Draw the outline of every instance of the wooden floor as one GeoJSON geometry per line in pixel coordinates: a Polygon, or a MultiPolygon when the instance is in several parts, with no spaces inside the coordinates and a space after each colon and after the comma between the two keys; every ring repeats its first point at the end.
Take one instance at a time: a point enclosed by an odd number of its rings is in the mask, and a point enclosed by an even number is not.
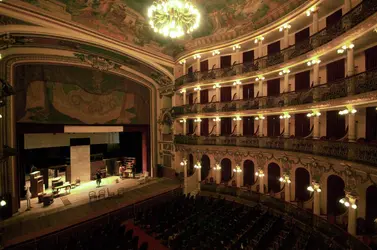
{"type": "Polygon", "coordinates": [[[108,180],[104,179],[101,187],[97,188],[94,181],[80,186],[72,190],[71,194],[54,199],[54,203],[47,207],[43,207],[43,204],[38,204],[37,198],[32,199],[32,209],[26,212],[26,201],[22,201],[20,212],[12,217],[0,223],[2,235],[2,246],[9,246],[53,232],[99,216],[116,210],[121,207],[129,205],[169,191],[179,187],[179,182],[164,178],[158,179],[151,179],[148,183],[140,185],[136,179],[129,179],[121,180],[120,183],[115,183],[115,179],[108,178],[108,180]],[[105,187],[107,197],[107,187],[112,192],[117,193],[117,189],[121,187],[125,188],[126,192],[122,197],[115,199],[102,199],[98,201],[89,202],[88,191],[97,191],[105,187]]]}

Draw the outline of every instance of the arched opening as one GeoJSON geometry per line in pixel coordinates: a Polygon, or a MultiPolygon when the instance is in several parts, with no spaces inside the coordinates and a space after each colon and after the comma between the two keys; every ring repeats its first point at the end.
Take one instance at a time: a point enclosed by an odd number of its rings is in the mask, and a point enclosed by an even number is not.
{"type": "Polygon", "coordinates": [[[336,216],[344,213],[345,211],[345,206],[340,203],[339,200],[345,197],[345,193],[344,190],[345,184],[343,180],[343,179],[336,175],[330,175],[327,180],[327,212],[328,216],[336,216]]]}
{"type": "Polygon", "coordinates": [[[372,185],[367,188],[366,193],[366,225],[369,233],[370,232],[374,232],[375,230],[375,223],[374,221],[377,217],[377,204],[376,200],[377,194],[377,187],[376,185],[372,185]]]}
{"type": "Polygon", "coordinates": [[[268,192],[272,192],[276,193],[280,191],[280,180],[279,182],[280,174],[280,168],[278,164],[274,163],[270,163],[268,166],[268,192]]]}
{"type": "Polygon", "coordinates": [[[206,179],[208,176],[210,169],[210,160],[208,156],[207,155],[203,155],[201,159],[201,176],[202,180],[206,179]]]}
{"type": "Polygon", "coordinates": [[[254,183],[254,165],[253,161],[249,160],[245,160],[247,161],[244,161],[243,170],[243,174],[244,186],[249,185],[253,185],[254,183]]]}
{"type": "Polygon", "coordinates": [[[221,162],[221,181],[223,182],[227,182],[231,179],[232,175],[231,162],[231,160],[227,158],[224,158],[221,162]]]}
{"type": "Polygon", "coordinates": [[[310,194],[307,188],[310,184],[310,175],[308,171],[306,169],[302,168],[297,168],[295,172],[295,199],[298,201],[305,201],[309,199],[310,198],[310,194]]]}
{"type": "Polygon", "coordinates": [[[194,158],[192,154],[189,154],[188,160],[187,175],[188,176],[189,176],[193,175],[194,171],[194,158]]]}

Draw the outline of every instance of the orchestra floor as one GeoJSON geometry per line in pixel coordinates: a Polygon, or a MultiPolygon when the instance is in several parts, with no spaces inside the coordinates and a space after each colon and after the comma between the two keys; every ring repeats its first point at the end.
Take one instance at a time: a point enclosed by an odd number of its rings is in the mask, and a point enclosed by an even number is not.
{"type": "Polygon", "coordinates": [[[18,212],[12,217],[4,221],[0,222],[0,227],[4,228],[3,241],[3,245],[7,246],[35,238],[64,228],[99,216],[115,210],[122,207],[141,201],[154,196],[174,189],[180,186],[179,182],[164,178],[152,179],[144,184],[139,184],[139,179],[123,179],[116,183],[117,176],[102,179],[101,186],[97,189],[95,181],[84,183],[72,190],[70,194],[63,194],[55,198],[51,205],[44,207],[42,203],[38,203],[38,198],[33,198],[31,201],[32,210],[26,211],[26,200],[21,201],[21,207],[18,212]],[[122,187],[126,190],[121,198],[101,200],[101,202],[95,200],[89,201],[89,192],[94,191],[98,194],[98,190],[105,189],[106,197],[108,197],[107,188],[111,192],[117,194],[117,190],[122,187]],[[96,206],[97,203],[103,205],[96,206]]]}

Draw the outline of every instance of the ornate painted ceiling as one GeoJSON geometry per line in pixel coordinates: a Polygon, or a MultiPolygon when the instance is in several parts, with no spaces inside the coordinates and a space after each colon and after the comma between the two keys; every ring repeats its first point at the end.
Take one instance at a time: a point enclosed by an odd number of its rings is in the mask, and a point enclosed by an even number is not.
{"type": "Polygon", "coordinates": [[[65,18],[81,24],[98,31],[103,34],[121,41],[144,47],[144,49],[158,51],[173,56],[200,45],[205,45],[212,42],[218,42],[231,39],[250,32],[267,24],[277,19],[296,8],[307,0],[193,0],[194,4],[200,9],[202,16],[200,28],[191,35],[180,40],[173,41],[170,39],[162,37],[151,30],[146,19],[147,9],[154,0],[21,0],[41,8],[46,11],[50,11],[53,15],[65,18]]]}

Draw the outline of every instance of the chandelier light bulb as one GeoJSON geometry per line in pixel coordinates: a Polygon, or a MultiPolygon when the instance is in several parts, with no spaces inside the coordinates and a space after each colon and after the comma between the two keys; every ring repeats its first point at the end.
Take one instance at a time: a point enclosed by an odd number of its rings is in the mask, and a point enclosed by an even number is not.
{"type": "Polygon", "coordinates": [[[350,206],[354,209],[357,209],[357,205],[356,204],[352,204],[352,206],[350,206]]]}
{"type": "Polygon", "coordinates": [[[216,122],[218,121],[221,121],[221,118],[217,117],[212,120],[216,122]]]}
{"type": "Polygon", "coordinates": [[[318,187],[316,191],[319,193],[321,192],[321,189],[319,188],[318,187]]]}
{"type": "Polygon", "coordinates": [[[238,80],[234,82],[233,83],[234,87],[236,85],[240,85],[243,83],[239,80],[238,80]]]}
{"type": "Polygon", "coordinates": [[[1,200],[0,202],[0,206],[3,207],[7,204],[5,200],[1,200]]]}
{"type": "Polygon", "coordinates": [[[279,180],[281,182],[285,181],[284,180],[283,177],[280,177],[279,180]]]}
{"type": "Polygon", "coordinates": [[[346,203],[345,202],[344,198],[343,198],[338,201],[342,204],[346,203]]]}
{"type": "Polygon", "coordinates": [[[202,121],[201,118],[197,118],[193,121],[199,123],[202,121]]]}
{"type": "Polygon", "coordinates": [[[358,111],[356,109],[352,109],[351,112],[353,114],[354,114],[358,111]]]}
{"type": "Polygon", "coordinates": [[[212,52],[212,56],[215,56],[220,54],[220,51],[219,50],[215,50],[212,52]]]}
{"type": "Polygon", "coordinates": [[[180,61],[179,62],[181,65],[186,63],[186,61],[187,60],[183,59],[180,61]]]}
{"type": "Polygon", "coordinates": [[[344,204],[346,207],[349,207],[350,205],[348,201],[345,201],[344,204]]]}
{"type": "Polygon", "coordinates": [[[181,94],[186,92],[186,89],[183,89],[181,90],[180,91],[181,94]]]}
{"type": "Polygon", "coordinates": [[[181,118],[180,123],[186,123],[186,119],[182,119],[181,118]]]}
{"type": "Polygon", "coordinates": [[[221,85],[218,83],[216,83],[213,87],[214,89],[219,88],[221,88],[221,85]]]}
{"type": "Polygon", "coordinates": [[[236,49],[241,49],[241,46],[238,44],[232,46],[233,51],[238,50],[236,49]]]}
{"type": "Polygon", "coordinates": [[[148,9],[148,13],[149,23],[151,27],[155,32],[167,37],[174,38],[182,37],[184,34],[188,34],[192,32],[198,28],[200,23],[201,16],[198,9],[188,2],[181,0],[163,0],[153,3],[148,9]]]}
{"type": "Polygon", "coordinates": [[[192,57],[195,59],[200,59],[201,57],[201,55],[200,54],[196,54],[192,57]]]}
{"type": "Polygon", "coordinates": [[[313,192],[314,192],[314,188],[312,186],[308,186],[307,189],[308,191],[313,192]]]}
{"type": "Polygon", "coordinates": [[[194,91],[200,91],[201,90],[200,86],[196,87],[195,86],[194,91]]]}
{"type": "Polygon", "coordinates": [[[349,49],[353,49],[355,45],[354,44],[350,44],[348,47],[349,49]]]}
{"type": "Polygon", "coordinates": [[[0,113],[0,118],[1,120],[2,116],[0,113]]]}
{"type": "Polygon", "coordinates": [[[344,53],[344,50],[343,49],[339,49],[338,48],[337,53],[340,54],[344,53]]]}

